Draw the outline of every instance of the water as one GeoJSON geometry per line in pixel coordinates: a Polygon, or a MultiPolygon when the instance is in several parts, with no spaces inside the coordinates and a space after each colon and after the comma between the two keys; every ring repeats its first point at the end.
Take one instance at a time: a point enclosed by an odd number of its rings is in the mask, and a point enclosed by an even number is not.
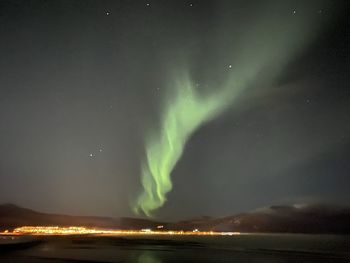
{"type": "Polygon", "coordinates": [[[156,263],[190,262],[219,263],[230,262],[273,263],[296,262],[300,263],[350,262],[350,236],[314,235],[266,234],[252,234],[236,236],[192,236],[158,237],[154,236],[148,237],[112,237],[108,236],[100,237],[88,236],[54,237],[45,237],[41,244],[31,248],[0,253],[0,262],[109,262],[156,263]]]}

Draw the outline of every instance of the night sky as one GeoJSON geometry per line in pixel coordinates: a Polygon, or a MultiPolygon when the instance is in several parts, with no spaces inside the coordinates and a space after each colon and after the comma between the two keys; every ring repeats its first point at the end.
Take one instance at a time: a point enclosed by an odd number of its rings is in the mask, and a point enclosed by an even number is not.
{"type": "Polygon", "coordinates": [[[227,86],[229,91],[235,91],[235,81],[246,78],[235,98],[220,113],[201,123],[190,133],[182,154],[171,173],[172,188],[166,196],[167,202],[154,213],[157,217],[167,219],[187,218],[204,215],[223,216],[274,204],[326,203],[350,205],[350,22],[347,1],[142,1],[56,1],[2,0],[0,7],[0,203],[13,203],[41,211],[81,215],[134,216],[132,208],[142,189],[141,179],[148,134],[154,132],[156,138],[161,132],[163,111],[173,99],[174,83],[185,72],[199,94],[218,94],[227,86]],[[275,41],[280,34],[283,42],[275,41]]]}

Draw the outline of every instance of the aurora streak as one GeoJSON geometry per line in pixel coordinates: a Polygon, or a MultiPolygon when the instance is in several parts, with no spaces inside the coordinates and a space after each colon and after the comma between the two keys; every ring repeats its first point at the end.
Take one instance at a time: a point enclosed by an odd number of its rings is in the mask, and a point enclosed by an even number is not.
{"type": "Polygon", "coordinates": [[[178,93],[173,101],[169,102],[162,118],[163,121],[160,130],[161,131],[158,135],[152,134],[146,141],[146,152],[147,160],[142,166],[142,184],[145,190],[138,200],[137,206],[135,212],[143,211],[147,216],[151,216],[150,211],[154,210],[163,205],[166,200],[166,195],[172,188],[172,184],[170,176],[171,172],[182,155],[186,142],[194,131],[204,123],[212,119],[223,111],[229,104],[230,99],[225,92],[221,92],[208,96],[200,96],[189,79],[186,77],[176,84],[178,93]]]}
{"type": "Polygon", "coordinates": [[[183,70],[174,77],[175,81],[170,83],[174,96],[168,95],[161,112],[159,128],[151,131],[145,139],[145,158],[141,166],[141,181],[143,189],[133,206],[134,212],[138,214],[143,213],[148,216],[153,216],[153,212],[162,206],[167,201],[166,196],[172,189],[171,173],[182,155],[187,141],[195,131],[205,123],[210,121],[232,106],[234,101],[244,90],[253,86],[259,86],[261,82],[272,84],[274,79],[278,77],[280,72],[296,53],[303,49],[310,40],[315,36],[318,26],[315,19],[301,15],[297,18],[279,16],[272,18],[269,12],[258,21],[250,32],[245,32],[237,41],[234,50],[228,52],[233,61],[232,70],[223,87],[215,87],[215,93],[203,94],[197,90],[191,78],[188,70],[183,70]]]}

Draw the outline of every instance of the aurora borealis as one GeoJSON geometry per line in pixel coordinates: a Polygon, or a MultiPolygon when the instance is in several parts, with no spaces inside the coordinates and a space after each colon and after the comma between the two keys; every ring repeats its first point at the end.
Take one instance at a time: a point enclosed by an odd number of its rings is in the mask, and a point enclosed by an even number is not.
{"type": "Polygon", "coordinates": [[[2,0],[0,5],[0,62],[0,203],[11,203],[38,211],[77,215],[96,215],[118,217],[152,217],[161,222],[204,216],[218,217],[240,213],[272,205],[315,203],[349,204],[350,113],[349,72],[350,64],[350,37],[349,0],[191,0],[122,0],[108,1],[86,0],[2,0]]]}
{"type": "Polygon", "coordinates": [[[166,195],[172,188],[172,184],[170,176],[171,172],[181,156],[184,150],[185,145],[191,134],[203,124],[222,112],[229,104],[230,98],[226,92],[203,96],[199,95],[194,86],[194,84],[186,75],[179,78],[175,83],[175,91],[177,92],[166,105],[159,132],[155,134],[151,133],[146,140],[146,161],[142,167],[142,184],[144,188],[144,192],[139,198],[135,208],[135,212],[143,211],[149,217],[152,211],[162,206],[166,200],[166,195]]]}
{"type": "MultiPolygon", "coordinates": [[[[149,217],[154,211],[164,205],[167,193],[172,190],[171,173],[185,150],[186,143],[193,133],[203,124],[213,119],[234,103],[234,99],[247,88],[259,89],[259,81],[272,84],[286,65],[314,38],[321,23],[317,16],[301,15],[296,20],[293,16],[286,17],[262,11],[260,15],[251,22],[253,26],[251,32],[244,32],[235,43],[237,48],[227,52],[235,63],[227,68],[232,69],[222,87],[217,87],[209,94],[202,94],[196,88],[196,84],[191,78],[189,68],[183,72],[174,74],[165,101],[161,110],[159,127],[147,134],[145,141],[145,158],[141,167],[141,178],[143,189],[133,208],[136,213],[142,212],[149,217]],[[263,72],[264,76],[258,76],[263,72]]],[[[270,10],[270,6],[266,5],[264,10],[270,10]]],[[[182,66],[177,68],[187,68],[182,66]]]]}

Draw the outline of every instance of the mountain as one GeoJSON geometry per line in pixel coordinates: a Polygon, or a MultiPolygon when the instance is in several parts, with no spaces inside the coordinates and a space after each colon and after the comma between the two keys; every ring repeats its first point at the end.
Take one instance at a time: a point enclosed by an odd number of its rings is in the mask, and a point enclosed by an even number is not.
{"type": "Polygon", "coordinates": [[[154,228],[161,223],[145,219],[129,218],[125,217],[119,218],[89,216],[76,216],[53,214],[43,213],[20,207],[13,204],[4,204],[0,206],[0,230],[11,229],[21,226],[71,226],[75,226],[98,227],[103,228],[126,229],[133,229],[154,228]]]}
{"type": "Polygon", "coordinates": [[[273,233],[295,233],[340,234],[350,234],[350,209],[323,205],[294,205],[290,206],[273,206],[261,209],[248,213],[244,213],[233,216],[213,219],[193,220],[182,221],[174,224],[170,224],[166,227],[173,229],[182,229],[187,230],[191,229],[219,231],[246,232],[273,233]]]}
{"type": "Polygon", "coordinates": [[[120,218],[85,216],[74,216],[42,213],[38,212],[11,204],[0,205],[0,230],[8,229],[12,229],[19,226],[31,225],[32,226],[46,226],[50,225],[65,226],[81,226],[120,229],[137,229],[150,228],[155,229],[159,225],[163,225],[165,230],[192,230],[194,229],[211,231],[248,232],[271,233],[293,233],[336,234],[350,234],[350,209],[323,205],[302,205],[280,206],[273,206],[253,211],[232,216],[218,218],[206,217],[202,217],[190,220],[179,221],[174,223],[158,222],[146,219],[132,218],[120,218]]]}

